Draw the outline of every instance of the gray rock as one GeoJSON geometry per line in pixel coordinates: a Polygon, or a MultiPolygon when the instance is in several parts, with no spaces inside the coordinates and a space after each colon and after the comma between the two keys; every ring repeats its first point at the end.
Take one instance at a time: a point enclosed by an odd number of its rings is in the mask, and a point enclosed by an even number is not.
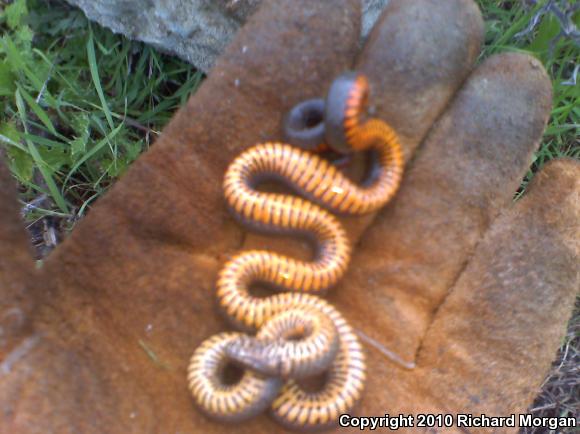
{"type": "MultiPolygon", "coordinates": [[[[72,4],[78,6],[85,12],[88,18],[130,38],[143,41],[169,53],[175,54],[207,73],[217,57],[243,23],[259,6],[262,0],[66,0],[72,4]]],[[[388,0],[363,0],[363,15],[362,38],[366,36],[388,0]]]]}

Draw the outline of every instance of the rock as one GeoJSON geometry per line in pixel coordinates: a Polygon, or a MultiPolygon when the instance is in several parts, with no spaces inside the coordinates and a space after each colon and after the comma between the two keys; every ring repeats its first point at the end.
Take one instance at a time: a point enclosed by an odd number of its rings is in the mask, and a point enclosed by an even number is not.
{"type": "MultiPolygon", "coordinates": [[[[66,0],[71,4],[80,7],[90,19],[117,32],[152,45],[164,51],[177,55],[205,72],[209,71],[217,57],[245,21],[259,6],[262,0],[66,0]]],[[[388,0],[363,0],[363,14],[362,37],[366,37],[388,0]]]]}

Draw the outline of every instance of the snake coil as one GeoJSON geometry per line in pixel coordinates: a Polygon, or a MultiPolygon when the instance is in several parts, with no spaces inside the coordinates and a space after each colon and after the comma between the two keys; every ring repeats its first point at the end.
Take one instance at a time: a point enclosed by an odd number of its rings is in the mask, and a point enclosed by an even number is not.
{"type": "Polygon", "coordinates": [[[368,82],[362,74],[348,73],[338,77],[333,83],[325,100],[308,100],[298,105],[290,112],[284,127],[287,140],[305,149],[300,149],[284,143],[262,143],[242,152],[227,169],[223,185],[227,205],[241,222],[257,229],[312,236],[317,242],[316,259],[308,262],[261,250],[245,251],[235,256],[222,267],[217,280],[217,297],[220,308],[238,329],[257,333],[254,337],[238,332],[221,333],[204,341],[193,354],[188,371],[189,387],[196,403],[205,414],[219,421],[236,422],[255,416],[269,407],[275,419],[291,429],[323,428],[335,424],[341,414],[349,412],[362,395],[366,378],[365,356],[354,331],[337,309],[316,295],[335,285],[347,270],[351,255],[348,238],[338,219],[322,207],[340,214],[362,214],[378,210],[393,197],[400,183],[403,167],[403,155],[396,134],[387,124],[376,118],[364,119],[368,94],[368,82]],[[376,154],[375,168],[367,181],[359,186],[345,176],[329,161],[308,150],[318,150],[323,142],[337,153],[371,150],[376,154]],[[267,178],[280,180],[304,197],[263,192],[256,189],[258,183],[267,178]],[[267,284],[286,291],[262,298],[251,295],[250,286],[256,283],[267,284]],[[320,390],[308,391],[299,380],[326,372],[324,384],[320,390]],[[231,362],[243,367],[242,377],[232,384],[224,380],[224,371],[231,362]]]}

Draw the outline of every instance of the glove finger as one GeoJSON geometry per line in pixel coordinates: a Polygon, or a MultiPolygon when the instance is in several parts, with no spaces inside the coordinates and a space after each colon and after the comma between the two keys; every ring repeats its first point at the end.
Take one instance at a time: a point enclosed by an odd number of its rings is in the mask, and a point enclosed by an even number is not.
{"type": "Polygon", "coordinates": [[[469,74],[479,53],[483,37],[483,23],[480,11],[472,0],[453,0],[445,2],[434,2],[427,0],[391,0],[373,29],[358,59],[356,68],[368,76],[372,91],[372,104],[377,116],[393,126],[399,136],[408,160],[431,126],[469,74]]]}
{"type": "MultiPolygon", "coordinates": [[[[455,0],[443,2],[433,2],[429,0],[391,0],[381,15],[357,61],[357,68],[367,75],[373,92],[372,103],[378,117],[384,120],[395,129],[403,147],[405,158],[408,162],[436,119],[442,112],[471,71],[479,53],[483,37],[483,22],[480,11],[472,0],[455,0]]],[[[363,219],[347,220],[347,228],[353,240],[357,240],[374,218],[375,213],[363,219]]]]}
{"type": "MultiPolygon", "coordinates": [[[[375,116],[386,121],[397,131],[404,151],[405,160],[409,160],[435,120],[442,112],[470,72],[479,52],[483,35],[483,24],[479,8],[470,0],[455,0],[444,2],[434,2],[427,0],[391,0],[374,27],[357,60],[354,69],[361,71],[368,77],[371,90],[370,103],[375,116]]],[[[266,248],[284,252],[290,256],[308,258],[312,247],[308,244],[288,243],[287,239],[273,239],[268,235],[252,234],[246,238],[244,248],[266,248]]],[[[377,214],[373,213],[362,217],[341,219],[353,243],[357,241],[377,214]]],[[[360,176],[364,170],[364,157],[359,163],[350,167],[353,177],[360,176]]]]}
{"type": "Polygon", "coordinates": [[[580,164],[573,160],[556,160],[548,164],[534,179],[526,196],[498,218],[478,246],[476,252],[439,310],[424,340],[418,359],[421,382],[430,388],[434,401],[444,402],[452,412],[469,409],[473,414],[502,415],[524,413],[536,395],[560,344],[577,295],[580,290],[580,164]]]}
{"type": "Polygon", "coordinates": [[[34,269],[34,265],[27,236],[21,219],[13,180],[5,165],[0,160],[0,207],[0,344],[0,362],[17,345],[20,338],[27,330],[27,317],[32,307],[32,302],[27,295],[28,291],[28,281],[34,269]]]}
{"type": "Polygon", "coordinates": [[[401,190],[390,206],[383,211],[361,241],[344,284],[333,293],[339,306],[347,306],[354,325],[408,362],[413,362],[417,347],[437,308],[469,258],[481,236],[503,207],[510,202],[529,164],[533,151],[540,139],[550,109],[551,88],[549,79],[538,61],[528,56],[517,54],[506,54],[491,57],[473,73],[444,114],[434,126],[414,161],[407,171],[401,190]]]}

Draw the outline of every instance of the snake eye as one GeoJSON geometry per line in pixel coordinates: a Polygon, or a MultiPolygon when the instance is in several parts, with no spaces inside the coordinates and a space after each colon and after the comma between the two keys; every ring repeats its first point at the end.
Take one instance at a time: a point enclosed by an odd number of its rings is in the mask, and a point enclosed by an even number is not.
{"type": "Polygon", "coordinates": [[[307,150],[315,150],[318,146],[324,142],[324,106],[325,104],[323,99],[311,99],[302,102],[293,107],[288,114],[284,123],[284,137],[287,142],[307,150]]]}
{"type": "Polygon", "coordinates": [[[326,98],[324,118],[325,120],[325,139],[328,145],[335,151],[344,154],[353,152],[357,147],[353,140],[353,133],[360,124],[363,115],[365,111],[369,92],[368,82],[365,76],[356,72],[346,72],[335,79],[331,85],[326,98]]]}

